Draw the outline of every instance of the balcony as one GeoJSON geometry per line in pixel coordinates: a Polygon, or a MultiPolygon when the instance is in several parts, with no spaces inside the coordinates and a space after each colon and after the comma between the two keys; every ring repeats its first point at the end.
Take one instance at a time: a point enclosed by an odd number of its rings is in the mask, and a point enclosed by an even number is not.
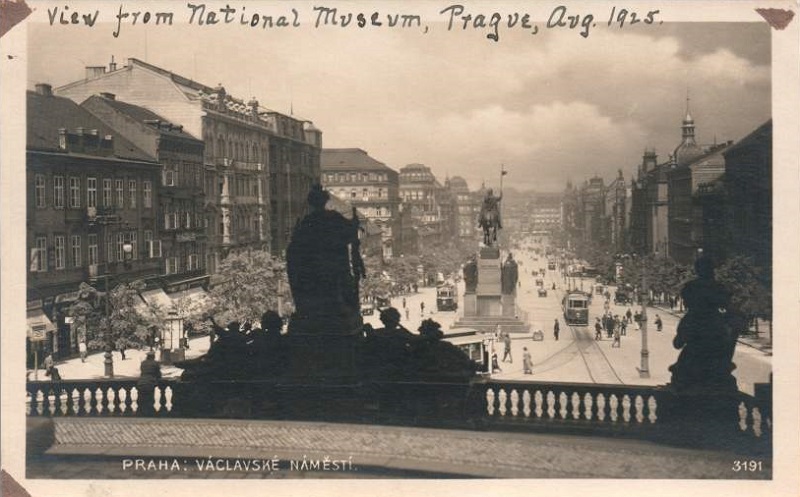
{"type": "Polygon", "coordinates": [[[772,442],[771,399],[755,397],[741,393],[720,403],[708,397],[693,398],[689,413],[672,393],[661,387],[543,382],[501,381],[479,379],[468,383],[411,382],[365,382],[343,385],[287,385],[274,381],[203,382],[198,383],[169,380],[160,381],[156,389],[154,410],[144,410],[137,402],[136,379],[126,380],[90,380],[64,381],[57,385],[44,381],[27,383],[26,412],[28,417],[106,417],[282,419],[341,422],[539,433],[550,433],[633,439],[672,445],[687,445],[694,449],[728,450],[765,455],[770,454],[772,442]],[[695,417],[700,413],[717,413],[710,418],[695,417]]]}

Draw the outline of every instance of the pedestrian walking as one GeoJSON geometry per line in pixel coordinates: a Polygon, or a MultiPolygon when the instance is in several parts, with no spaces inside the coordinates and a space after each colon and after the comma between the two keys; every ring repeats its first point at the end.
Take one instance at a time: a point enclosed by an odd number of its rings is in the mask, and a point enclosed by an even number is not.
{"type": "Polygon", "coordinates": [[[595,336],[595,340],[601,340],[602,338],[602,326],[599,316],[597,319],[596,317],[595,328],[595,332],[596,330],[595,336]]]}
{"type": "Polygon", "coordinates": [[[78,345],[81,361],[84,364],[87,356],[87,347],[84,339],[80,340],[78,345]]]}
{"type": "Polygon", "coordinates": [[[52,354],[52,352],[48,352],[48,355],[45,357],[43,365],[45,370],[45,374],[49,377],[52,369],[53,369],[54,365],[54,360],[52,354]]]}
{"type": "Polygon", "coordinates": [[[526,346],[523,349],[523,370],[524,374],[532,374],[532,357],[526,346]]]}
{"type": "Polygon", "coordinates": [[[620,323],[620,334],[624,336],[626,335],[627,325],[627,321],[623,318],[620,323]]]}
{"type": "Polygon", "coordinates": [[[155,413],[154,404],[154,392],[156,384],[161,378],[160,364],[155,359],[155,351],[148,351],[146,354],[146,359],[141,363],[140,370],[141,371],[140,378],[137,383],[138,397],[137,404],[141,413],[145,415],[152,415],[155,413]]]}
{"type": "Polygon", "coordinates": [[[619,328],[615,328],[613,336],[613,340],[614,340],[611,347],[614,348],[614,347],[619,348],[621,345],[620,336],[620,332],[619,328]]]}
{"type": "Polygon", "coordinates": [[[630,307],[629,307],[626,313],[626,316],[629,324],[632,324],[632,312],[630,307]]]}
{"type": "Polygon", "coordinates": [[[421,315],[425,315],[424,314],[425,305],[424,302],[420,302],[420,305],[421,315]]]}
{"type": "Polygon", "coordinates": [[[511,351],[511,338],[509,332],[503,332],[503,337],[502,337],[504,345],[504,355],[502,361],[505,362],[507,357],[509,363],[513,363],[513,359],[511,351]]]}
{"type": "Polygon", "coordinates": [[[405,310],[406,306],[406,299],[407,298],[403,297],[402,302],[402,306],[405,310]]]}
{"type": "Polygon", "coordinates": [[[560,327],[557,317],[554,321],[554,329],[553,327],[554,337],[557,342],[559,338],[560,327]]]}
{"type": "Polygon", "coordinates": [[[493,352],[491,360],[491,365],[492,373],[502,372],[502,370],[499,366],[497,354],[493,352]]]}
{"type": "Polygon", "coordinates": [[[126,360],[126,347],[124,343],[122,342],[117,343],[117,348],[121,355],[121,360],[126,360]]]}
{"type": "Polygon", "coordinates": [[[409,321],[410,319],[410,308],[405,308],[405,315],[406,321],[409,321]]]}
{"type": "Polygon", "coordinates": [[[663,323],[659,315],[657,313],[656,316],[655,321],[656,327],[658,332],[661,332],[663,329],[663,323]]]}

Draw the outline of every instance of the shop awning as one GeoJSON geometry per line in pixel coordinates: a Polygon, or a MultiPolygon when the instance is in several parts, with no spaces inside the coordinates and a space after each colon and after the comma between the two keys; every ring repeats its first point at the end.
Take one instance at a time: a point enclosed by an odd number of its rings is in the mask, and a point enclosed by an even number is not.
{"type": "Polygon", "coordinates": [[[147,305],[157,307],[160,311],[167,312],[173,309],[174,302],[161,288],[141,292],[141,297],[147,305]]]}
{"type": "Polygon", "coordinates": [[[45,314],[41,308],[27,311],[27,337],[33,341],[45,340],[48,331],[55,331],[55,327],[48,317],[45,314]]]}
{"type": "Polygon", "coordinates": [[[210,309],[211,304],[211,300],[208,294],[203,288],[199,287],[173,293],[169,295],[174,303],[174,307],[183,318],[194,314],[200,314],[210,309]]]}

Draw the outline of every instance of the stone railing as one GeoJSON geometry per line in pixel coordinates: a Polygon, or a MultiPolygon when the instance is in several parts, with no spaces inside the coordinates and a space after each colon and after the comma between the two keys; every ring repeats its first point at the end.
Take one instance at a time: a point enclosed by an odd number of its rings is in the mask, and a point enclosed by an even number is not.
{"type": "MultiPolygon", "coordinates": [[[[364,422],[379,424],[419,425],[469,429],[557,432],[601,436],[614,436],[667,441],[686,436],[684,426],[677,422],[687,401],[660,387],[490,380],[477,380],[470,384],[426,382],[381,382],[346,385],[293,385],[265,381],[193,383],[170,380],[161,381],[156,385],[152,410],[140,405],[136,380],[97,380],[27,383],[27,415],[33,417],[87,416],[282,419],[364,422]]],[[[697,397],[690,400],[689,425],[705,433],[707,426],[720,427],[736,448],[745,445],[764,450],[771,446],[772,427],[770,401],[740,393],[724,400],[722,410],[704,409],[713,399],[697,397]],[[702,419],[703,413],[718,413],[702,419]]]]}

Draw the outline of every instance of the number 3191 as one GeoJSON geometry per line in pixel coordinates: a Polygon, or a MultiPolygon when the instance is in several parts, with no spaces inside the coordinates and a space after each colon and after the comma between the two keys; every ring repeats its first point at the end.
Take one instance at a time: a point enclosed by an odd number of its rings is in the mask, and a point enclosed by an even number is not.
{"type": "Polygon", "coordinates": [[[745,471],[746,472],[751,472],[762,471],[762,461],[752,460],[737,460],[733,462],[732,470],[735,472],[745,471]]]}

